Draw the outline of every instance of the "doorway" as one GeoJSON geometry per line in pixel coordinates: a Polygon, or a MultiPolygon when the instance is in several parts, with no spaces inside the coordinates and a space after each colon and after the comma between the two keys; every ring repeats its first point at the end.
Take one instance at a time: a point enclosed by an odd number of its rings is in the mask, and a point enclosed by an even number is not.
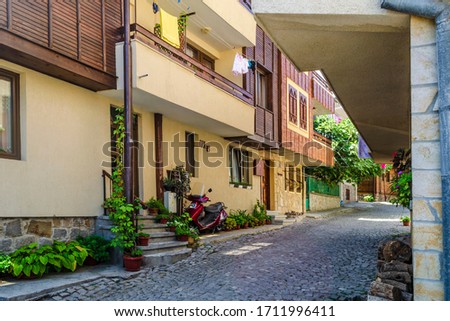
{"type": "Polygon", "coordinates": [[[264,160],[263,164],[264,166],[264,174],[261,178],[261,198],[264,205],[265,205],[267,210],[271,210],[271,164],[270,160],[264,160]]]}

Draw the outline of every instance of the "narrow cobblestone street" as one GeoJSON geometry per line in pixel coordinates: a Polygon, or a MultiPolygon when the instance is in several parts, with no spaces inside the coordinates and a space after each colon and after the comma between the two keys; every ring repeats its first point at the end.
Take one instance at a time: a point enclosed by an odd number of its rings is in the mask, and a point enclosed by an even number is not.
{"type": "Polygon", "coordinates": [[[282,229],[255,235],[248,235],[229,241],[201,246],[191,257],[173,265],[145,270],[136,277],[130,279],[106,278],[48,295],[41,300],[185,300],[364,300],[371,281],[375,279],[377,256],[377,247],[381,239],[409,231],[409,227],[403,227],[398,219],[403,214],[402,209],[388,205],[360,203],[346,213],[319,219],[306,218],[301,222],[282,229]]]}

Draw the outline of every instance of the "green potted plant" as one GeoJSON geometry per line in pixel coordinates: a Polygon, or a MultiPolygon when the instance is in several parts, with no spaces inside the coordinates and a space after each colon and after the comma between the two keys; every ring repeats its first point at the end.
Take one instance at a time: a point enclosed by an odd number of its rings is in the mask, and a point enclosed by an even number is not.
{"type": "Polygon", "coordinates": [[[164,190],[170,192],[174,192],[175,186],[175,181],[168,177],[164,177],[162,182],[164,190]]]}
{"type": "Polygon", "coordinates": [[[409,216],[405,215],[406,216],[402,216],[401,215],[400,220],[403,224],[403,226],[410,226],[410,221],[411,221],[409,216]]]}
{"type": "Polygon", "coordinates": [[[147,208],[150,215],[156,216],[164,206],[161,201],[153,197],[146,202],[146,204],[147,208]]]}
{"type": "Polygon", "coordinates": [[[190,229],[187,240],[189,245],[194,245],[199,239],[199,232],[197,228],[195,227],[190,227],[190,229]]]}
{"type": "Polygon", "coordinates": [[[185,223],[181,223],[176,226],[175,231],[176,237],[178,241],[182,241],[186,242],[187,241],[191,231],[189,225],[185,223]]]}
{"type": "Polygon", "coordinates": [[[156,217],[157,221],[158,219],[161,224],[167,224],[170,219],[171,219],[171,215],[168,210],[164,208],[156,217]]]}
{"type": "Polygon", "coordinates": [[[139,246],[148,246],[150,240],[150,236],[151,237],[149,233],[141,232],[138,233],[137,244],[139,246]]]}
{"type": "Polygon", "coordinates": [[[78,236],[77,240],[81,246],[87,250],[88,256],[84,262],[83,265],[93,266],[99,263],[108,262],[110,258],[109,250],[111,247],[111,242],[98,235],[89,235],[91,236],[84,237],[78,236]]]}
{"type": "Polygon", "coordinates": [[[111,230],[115,235],[111,242],[112,246],[120,248],[123,252],[123,258],[125,269],[129,271],[139,271],[143,260],[142,250],[138,248],[136,243],[137,235],[135,224],[135,216],[142,207],[140,199],[136,199],[133,203],[128,203],[124,193],[124,184],[123,177],[124,165],[123,161],[125,133],[124,116],[123,109],[117,107],[115,119],[113,120],[114,128],[113,134],[116,142],[115,165],[112,175],[112,194],[108,203],[110,209],[109,216],[113,224],[111,230]]]}
{"type": "Polygon", "coordinates": [[[233,216],[229,216],[225,219],[224,224],[224,229],[228,231],[230,231],[236,229],[237,224],[234,217],[233,216]]]}

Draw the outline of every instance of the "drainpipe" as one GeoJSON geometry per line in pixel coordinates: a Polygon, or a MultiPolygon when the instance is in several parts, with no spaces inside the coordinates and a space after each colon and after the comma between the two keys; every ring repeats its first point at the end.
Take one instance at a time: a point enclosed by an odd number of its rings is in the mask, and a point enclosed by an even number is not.
{"type": "Polygon", "coordinates": [[[381,7],[387,9],[418,16],[435,19],[436,23],[436,37],[438,57],[438,68],[439,72],[438,77],[438,98],[440,125],[441,165],[442,179],[442,199],[443,221],[443,242],[444,250],[443,269],[445,292],[445,300],[450,300],[450,5],[436,0],[383,0],[381,7]]]}
{"type": "Polygon", "coordinates": [[[124,0],[123,4],[124,20],[124,51],[123,53],[124,57],[123,61],[124,69],[124,119],[125,125],[124,152],[124,189],[127,202],[131,203],[133,202],[132,165],[132,138],[131,134],[133,125],[132,120],[131,78],[131,63],[130,58],[131,54],[130,35],[130,0],[124,0]]]}

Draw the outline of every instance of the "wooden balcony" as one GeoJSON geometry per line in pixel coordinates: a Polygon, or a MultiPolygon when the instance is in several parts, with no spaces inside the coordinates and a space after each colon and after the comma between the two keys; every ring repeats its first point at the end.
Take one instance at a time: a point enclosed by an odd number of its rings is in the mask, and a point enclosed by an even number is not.
{"type": "Polygon", "coordinates": [[[313,139],[318,142],[324,145],[329,148],[332,148],[332,141],[326,137],[316,132],[313,132],[313,139]]]}
{"type": "Polygon", "coordinates": [[[213,85],[223,90],[244,102],[248,104],[253,104],[253,95],[226,78],[214,71],[206,67],[202,64],[189,56],[181,50],[172,46],[151,32],[144,28],[138,24],[132,24],[131,27],[133,34],[132,38],[138,40],[155,49],[175,62],[181,64],[185,67],[191,69],[197,77],[204,79],[213,85]]]}
{"type": "Polygon", "coordinates": [[[0,58],[58,78],[92,90],[112,89],[116,86],[115,71],[114,47],[119,38],[118,29],[121,24],[121,9],[119,0],[111,1],[54,1],[50,0],[34,1],[25,1],[8,0],[0,2],[0,58]]]}
{"type": "Polygon", "coordinates": [[[335,99],[332,93],[332,89],[326,80],[317,72],[313,72],[311,80],[312,84],[312,98],[316,100],[321,105],[315,104],[316,110],[315,114],[333,114],[335,111],[335,99]],[[322,111],[319,110],[322,109],[322,111]]]}

